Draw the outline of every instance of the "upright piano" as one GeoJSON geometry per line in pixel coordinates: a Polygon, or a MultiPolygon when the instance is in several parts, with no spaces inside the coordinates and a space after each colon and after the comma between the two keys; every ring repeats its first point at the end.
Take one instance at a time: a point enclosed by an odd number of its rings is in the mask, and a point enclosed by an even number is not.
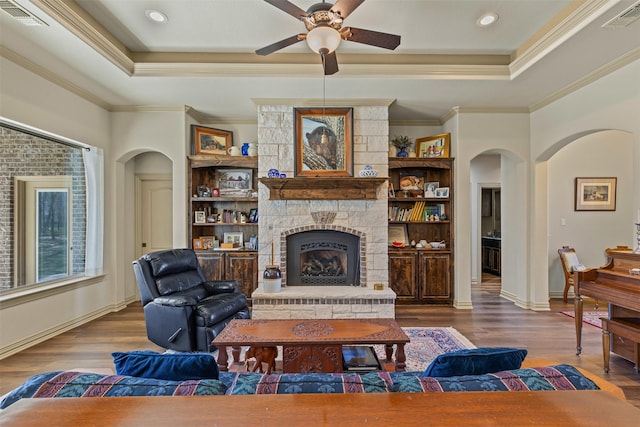
{"type": "Polygon", "coordinates": [[[576,352],[578,356],[581,352],[582,315],[583,311],[583,296],[591,297],[599,301],[605,301],[609,303],[607,318],[602,318],[604,371],[608,373],[610,352],[613,352],[635,364],[636,373],[640,364],[640,277],[635,269],[640,269],[640,253],[635,253],[631,248],[624,246],[619,246],[615,248],[606,249],[608,261],[603,267],[574,272],[576,338],[577,343],[576,352]]]}

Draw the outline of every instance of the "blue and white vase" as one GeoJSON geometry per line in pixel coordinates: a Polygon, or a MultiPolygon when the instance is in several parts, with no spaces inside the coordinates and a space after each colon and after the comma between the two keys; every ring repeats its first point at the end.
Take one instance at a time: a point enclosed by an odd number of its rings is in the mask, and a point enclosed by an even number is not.
{"type": "Polygon", "coordinates": [[[269,169],[268,173],[268,177],[271,178],[278,178],[280,177],[280,173],[279,170],[274,168],[275,169],[269,169]]]}
{"type": "Polygon", "coordinates": [[[403,158],[405,158],[409,156],[409,153],[407,152],[405,147],[400,147],[396,155],[396,157],[403,158]]]}

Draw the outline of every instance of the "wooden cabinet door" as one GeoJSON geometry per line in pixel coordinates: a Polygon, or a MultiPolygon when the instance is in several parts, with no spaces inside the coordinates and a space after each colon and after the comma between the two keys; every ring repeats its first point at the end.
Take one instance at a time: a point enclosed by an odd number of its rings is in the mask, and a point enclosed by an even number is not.
{"type": "Polygon", "coordinates": [[[389,287],[396,293],[398,301],[418,301],[418,296],[416,281],[417,277],[416,258],[414,251],[393,251],[389,250],[389,287]]]}
{"type": "Polygon", "coordinates": [[[225,277],[224,253],[218,253],[202,252],[197,254],[198,261],[203,271],[204,275],[207,280],[223,280],[225,277]]]}
{"type": "Polygon", "coordinates": [[[419,281],[421,285],[421,293],[420,298],[428,302],[443,302],[448,301],[452,298],[451,281],[451,269],[450,254],[419,254],[420,264],[419,281]]]}
{"type": "Polygon", "coordinates": [[[239,291],[243,293],[250,299],[252,293],[258,286],[258,264],[257,253],[228,252],[226,255],[226,261],[225,265],[226,279],[233,279],[238,281],[238,285],[239,291]]]}
{"type": "Polygon", "coordinates": [[[342,356],[342,345],[308,345],[306,346],[283,346],[283,373],[334,373],[343,371],[342,356]]]}

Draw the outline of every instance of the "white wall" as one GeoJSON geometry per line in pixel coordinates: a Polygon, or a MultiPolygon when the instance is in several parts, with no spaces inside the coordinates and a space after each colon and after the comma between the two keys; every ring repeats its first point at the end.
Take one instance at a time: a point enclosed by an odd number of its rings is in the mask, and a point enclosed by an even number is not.
{"type": "MultiPolygon", "coordinates": [[[[625,167],[607,175],[618,176],[619,182],[632,183],[623,193],[623,197],[633,201],[623,206],[617,213],[626,217],[627,237],[624,242],[618,240],[626,238],[617,235],[618,225],[611,222],[593,221],[593,227],[600,227],[602,235],[608,232],[615,236],[616,244],[634,245],[633,238],[635,214],[640,207],[640,87],[638,77],[640,73],[640,59],[621,68],[581,89],[531,114],[531,157],[536,160],[529,196],[533,207],[531,213],[532,236],[531,245],[533,266],[529,280],[531,284],[532,298],[538,301],[546,300],[549,284],[549,260],[557,256],[557,247],[551,247],[548,240],[549,230],[548,213],[554,208],[547,203],[547,189],[554,184],[548,177],[548,161],[560,148],[586,135],[608,129],[615,129],[629,132],[633,146],[626,159],[616,159],[622,162],[631,162],[633,170],[625,172],[625,167]]],[[[602,241],[596,244],[602,247],[592,249],[600,253],[610,244],[602,241]]],[[[599,257],[585,253],[586,259],[596,261],[599,257]]],[[[592,151],[587,154],[595,158],[600,156],[592,151]]],[[[607,139],[603,144],[608,147],[611,141],[607,139]]]]}
{"type": "Polygon", "coordinates": [[[630,133],[619,131],[604,131],[585,136],[574,141],[558,151],[548,162],[548,192],[549,210],[548,214],[549,234],[548,238],[549,254],[549,286],[550,294],[555,297],[561,296],[564,289],[564,276],[557,250],[565,245],[575,248],[582,264],[591,267],[599,267],[607,261],[603,249],[620,245],[632,245],[633,234],[629,232],[629,225],[636,219],[633,214],[633,164],[632,159],[633,139],[630,133]],[[617,177],[617,198],[615,211],[574,211],[575,177],[617,177]]]}
{"type": "Polygon", "coordinates": [[[515,260],[527,259],[528,255],[521,243],[527,241],[527,216],[521,211],[527,207],[527,179],[526,174],[528,162],[529,138],[529,115],[520,113],[498,113],[494,114],[465,112],[462,108],[454,118],[445,124],[446,131],[452,132],[452,155],[455,159],[455,254],[455,306],[459,308],[471,308],[472,261],[473,257],[472,246],[474,235],[472,228],[472,220],[477,208],[471,201],[476,199],[472,194],[471,163],[478,155],[489,152],[501,154],[502,210],[502,242],[503,253],[502,278],[503,296],[510,298],[519,305],[529,308],[525,291],[516,287],[523,282],[519,275],[528,269],[515,260]]]}
{"type": "MultiPolygon", "coordinates": [[[[135,237],[135,203],[131,203],[131,195],[135,193],[136,156],[142,153],[160,153],[172,163],[171,172],[173,179],[173,247],[187,247],[187,222],[185,218],[188,196],[187,156],[190,151],[186,121],[184,109],[178,108],[174,111],[144,111],[112,113],[112,147],[114,160],[109,166],[116,181],[115,203],[107,208],[108,214],[115,218],[116,224],[115,243],[119,250],[115,256],[119,268],[115,274],[119,282],[125,284],[124,291],[120,297],[126,300],[134,299],[136,286],[131,263],[136,258],[135,237]]],[[[159,169],[166,165],[166,160],[156,162],[159,169]]]]}
{"type": "MultiPolygon", "coordinates": [[[[115,267],[112,255],[113,243],[109,236],[113,235],[114,225],[110,218],[105,217],[104,277],[76,286],[72,286],[63,291],[52,291],[31,296],[0,298],[0,359],[42,340],[123,306],[123,301],[115,298],[120,284],[112,277],[115,267]]],[[[5,59],[0,57],[0,99],[0,115],[13,120],[62,136],[102,148],[104,152],[106,166],[111,162],[109,113],[102,109],[72,94],[5,59]]],[[[112,183],[107,169],[105,187],[105,207],[114,203],[111,197],[112,183]]]]}

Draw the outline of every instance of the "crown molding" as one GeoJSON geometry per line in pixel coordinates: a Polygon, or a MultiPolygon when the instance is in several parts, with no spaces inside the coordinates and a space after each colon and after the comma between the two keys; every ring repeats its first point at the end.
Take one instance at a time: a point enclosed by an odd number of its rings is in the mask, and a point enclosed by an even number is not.
{"type": "Polygon", "coordinates": [[[529,106],[530,112],[534,112],[592,83],[631,63],[640,59],[640,48],[636,48],[636,49],[597,69],[560,90],[533,104],[529,106]]]}
{"type": "Polygon", "coordinates": [[[395,102],[395,99],[364,98],[352,99],[339,99],[285,98],[252,98],[251,101],[257,106],[272,106],[311,107],[322,107],[326,106],[337,107],[388,107],[395,102]]]}
{"type": "Polygon", "coordinates": [[[453,107],[442,116],[439,121],[440,125],[442,125],[457,115],[462,114],[526,114],[530,113],[530,109],[527,107],[499,108],[493,107],[461,107],[457,106],[453,107]]]}
{"type": "Polygon", "coordinates": [[[183,105],[112,105],[109,110],[111,112],[181,112],[186,113],[187,107],[183,105]]]}
{"type": "Polygon", "coordinates": [[[409,127],[416,126],[441,126],[442,122],[438,119],[424,120],[395,120],[389,119],[389,126],[405,126],[409,127]]]}
{"type": "Polygon", "coordinates": [[[87,101],[92,103],[106,110],[110,111],[111,105],[99,97],[88,91],[83,89],[70,81],[61,77],[57,74],[33,62],[14,51],[4,46],[0,46],[0,56],[35,74],[52,83],[63,88],[87,101]]]}
{"type": "Polygon", "coordinates": [[[39,8],[65,28],[74,34],[108,60],[130,76],[134,68],[134,63],[131,58],[131,54],[124,44],[119,41],[94,19],[73,1],[53,0],[30,0],[32,4],[39,8]]]}
{"type": "Polygon", "coordinates": [[[458,113],[469,114],[517,114],[528,113],[530,112],[528,107],[477,107],[469,106],[467,107],[456,107],[458,113]]]}
{"type": "MultiPolygon", "coordinates": [[[[153,62],[141,63],[134,63],[133,76],[138,77],[201,77],[205,76],[226,77],[252,77],[256,76],[265,77],[319,77],[318,63],[269,63],[239,62],[235,63],[197,62],[186,63],[170,62],[161,63],[153,62]]],[[[510,79],[509,69],[507,65],[425,64],[350,63],[346,61],[341,61],[339,78],[372,77],[405,78],[441,79],[506,80],[510,79]]]]}
{"type": "Polygon", "coordinates": [[[514,79],[558,47],[568,39],[593,21],[621,0],[584,0],[580,2],[573,2],[559,14],[553,20],[527,41],[512,54],[512,60],[509,67],[512,80],[514,79]]]}

